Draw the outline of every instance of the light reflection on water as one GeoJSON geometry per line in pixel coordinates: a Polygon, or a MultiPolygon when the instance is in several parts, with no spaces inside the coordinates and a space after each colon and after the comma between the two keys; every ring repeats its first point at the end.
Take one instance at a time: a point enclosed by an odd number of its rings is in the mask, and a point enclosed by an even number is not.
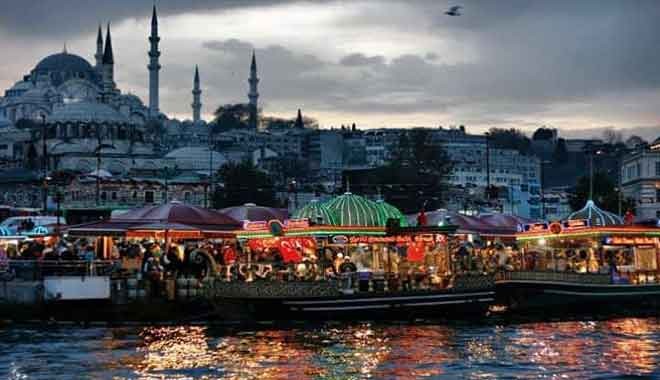
{"type": "Polygon", "coordinates": [[[198,326],[89,329],[68,328],[44,329],[13,328],[2,331],[0,338],[0,378],[17,379],[268,379],[376,379],[447,378],[492,379],[506,378],[577,379],[629,375],[660,377],[659,365],[660,319],[617,319],[612,321],[537,323],[499,326],[459,324],[445,325],[370,324],[366,323],[347,325],[332,323],[310,327],[245,331],[230,331],[198,326]]]}

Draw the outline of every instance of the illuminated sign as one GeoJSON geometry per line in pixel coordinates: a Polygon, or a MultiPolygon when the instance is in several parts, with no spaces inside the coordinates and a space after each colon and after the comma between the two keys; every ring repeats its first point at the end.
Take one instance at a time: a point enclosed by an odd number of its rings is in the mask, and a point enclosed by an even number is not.
{"type": "Polygon", "coordinates": [[[247,231],[252,231],[267,230],[268,228],[268,222],[264,221],[249,221],[247,220],[243,222],[243,229],[247,231]]]}
{"type": "Polygon", "coordinates": [[[446,243],[446,236],[441,234],[425,234],[421,235],[407,235],[385,236],[354,236],[348,237],[348,241],[350,244],[354,244],[367,243],[365,244],[384,243],[409,244],[415,242],[438,243],[442,244],[446,243]]]}
{"type": "Polygon", "coordinates": [[[247,221],[247,220],[243,222],[243,229],[247,231],[261,231],[270,230],[272,233],[272,229],[279,227],[280,229],[309,228],[309,219],[289,219],[285,220],[283,224],[278,220],[262,221],[247,221]],[[279,225],[277,227],[273,227],[274,223],[279,225]]]}
{"type": "Polygon", "coordinates": [[[604,244],[609,245],[627,245],[644,246],[651,245],[651,246],[656,244],[656,238],[646,237],[633,237],[616,236],[612,237],[604,237],[604,244]]]}
{"type": "Polygon", "coordinates": [[[285,220],[284,225],[285,227],[289,229],[296,228],[307,228],[310,226],[309,221],[309,219],[305,218],[301,218],[303,219],[289,219],[285,220]]]}
{"type": "Polygon", "coordinates": [[[589,224],[589,220],[583,219],[578,219],[574,220],[567,220],[562,223],[564,228],[578,228],[589,227],[590,223],[589,224]]]}

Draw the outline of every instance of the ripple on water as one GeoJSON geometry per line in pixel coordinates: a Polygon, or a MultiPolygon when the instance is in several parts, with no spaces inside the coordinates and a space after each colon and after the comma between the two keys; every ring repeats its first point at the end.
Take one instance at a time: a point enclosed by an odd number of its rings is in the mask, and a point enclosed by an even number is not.
{"type": "Polygon", "coordinates": [[[419,379],[457,378],[478,379],[555,379],[616,378],[622,376],[659,377],[660,320],[651,318],[629,318],[605,321],[549,322],[499,326],[460,324],[449,325],[409,324],[345,324],[331,323],[307,327],[278,329],[273,326],[253,331],[218,330],[201,326],[88,329],[63,327],[43,329],[12,328],[0,331],[0,378],[15,379],[287,379],[419,379]]]}

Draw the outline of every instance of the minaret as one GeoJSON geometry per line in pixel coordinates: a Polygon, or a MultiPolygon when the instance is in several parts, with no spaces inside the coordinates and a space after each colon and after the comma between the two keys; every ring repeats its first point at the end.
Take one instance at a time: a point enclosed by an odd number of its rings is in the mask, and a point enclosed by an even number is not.
{"type": "Polygon", "coordinates": [[[102,29],[100,24],[99,23],[96,45],[97,45],[96,52],[94,56],[96,61],[95,69],[99,75],[102,75],[102,71],[103,49],[103,42],[102,29]]]}
{"type": "Polygon", "coordinates": [[[302,110],[298,109],[297,117],[295,123],[294,122],[294,127],[299,128],[304,128],[304,124],[301,111],[302,110]]]}
{"type": "Polygon", "coordinates": [[[159,60],[160,52],[158,49],[158,45],[160,38],[158,35],[158,23],[155,3],[154,3],[151,24],[151,34],[149,38],[150,45],[150,49],[148,53],[150,60],[148,67],[149,73],[149,112],[151,117],[157,117],[159,113],[159,71],[161,67],[159,60]]]}
{"type": "Polygon", "coordinates": [[[196,123],[201,120],[201,110],[202,104],[200,99],[202,91],[200,87],[200,83],[198,67],[196,64],[192,93],[193,95],[193,103],[191,104],[193,112],[193,122],[196,123]]]}
{"type": "Polygon", "coordinates": [[[248,95],[250,108],[250,127],[256,129],[257,125],[258,101],[259,94],[258,91],[258,87],[259,79],[257,75],[257,68],[255,54],[254,49],[253,51],[251,65],[250,69],[249,86],[249,91],[248,95]]]}
{"type": "Polygon", "coordinates": [[[107,30],[103,58],[102,57],[103,75],[102,83],[104,98],[105,102],[109,102],[111,98],[115,88],[114,77],[114,60],[111,40],[110,27],[110,23],[107,24],[107,30]]]}

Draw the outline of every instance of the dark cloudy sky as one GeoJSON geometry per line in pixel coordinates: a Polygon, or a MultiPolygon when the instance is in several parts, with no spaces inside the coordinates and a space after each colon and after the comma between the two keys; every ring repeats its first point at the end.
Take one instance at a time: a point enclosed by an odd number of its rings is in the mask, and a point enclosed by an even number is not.
{"type": "MultiPolygon", "coordinates": [[[[455,1],[353,0],[342,1],[158,0],[160,14],[161,56],[161,109],[174,117],[189,118],[193,69],[199,63],[203,86],[204,115],[209,118],[213,108],[222,103],[246,101],[248,65],[252,48],[256,49],[259,67],[261,102],[265,114],[293,116],[299,107],[326,127],[353,122],[366,127],[464,124],[475,130],[493,126],[532,129],[544,124],[572,131],[609,127],[641,130],[651,136],[660,133],[660,1],[652,0],[455,1]],[[464,6],[462,17],[447,17],[443,12],[456,3],[464,6]]],[[[0,65],[0,88],[6,88],[30,70],[41,57],[61,50],[66,40],[69,50],[92,61],[97,23],[111,20],[118,86],[125,92],[134,92],[146,101],[148,78],[146,68],[151,0],[0,0],[0,47],[3,59],[0,65]]]]}

